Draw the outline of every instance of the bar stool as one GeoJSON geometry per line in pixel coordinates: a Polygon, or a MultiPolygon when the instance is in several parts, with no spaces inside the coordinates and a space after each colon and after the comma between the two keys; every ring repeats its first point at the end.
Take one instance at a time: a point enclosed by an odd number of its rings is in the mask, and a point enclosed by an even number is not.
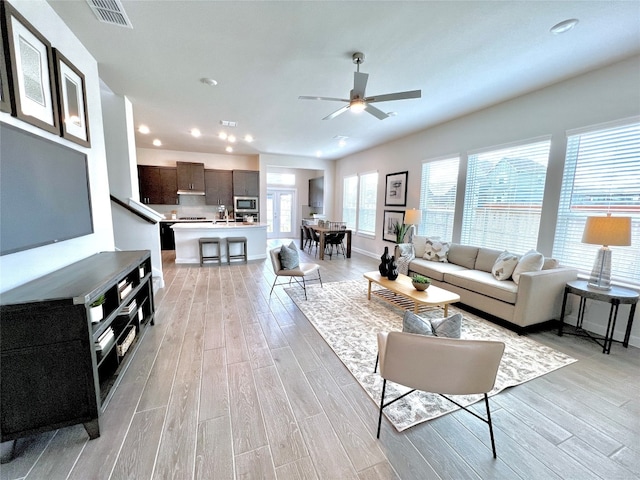
{"type": "Polygon", "coordinates": [[[200,266],[203,266],[203,262],[208,260],[217,261],[219,266],[221,265],[221,239],[218,237],[213,237],[209,238],[199,238],[199,246],[200,266]],[[207,244],[217,245],[217,255],[205,256],[203,252],[203,247],[207,244]]]}
{"type": "Polygon", "coordinates": [[[247,260],[247,241],[246,237],[226,237],[227,247],[227,254],[228,264],[230,264],[232,259],[242,259],[246,264],[247,260]],[[231,244],[242,244],[242,252],[239,254],[231,255],[231,244]]]}

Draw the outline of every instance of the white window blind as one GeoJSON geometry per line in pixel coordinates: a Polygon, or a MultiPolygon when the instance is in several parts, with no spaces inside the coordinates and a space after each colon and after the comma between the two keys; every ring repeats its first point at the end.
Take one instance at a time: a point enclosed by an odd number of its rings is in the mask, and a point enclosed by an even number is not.
{"type": "Polygon", "coordinates": [[[545,140],[469,155],[461,239],[463,244],[468,244],[501,249],[508,249],[514,253],[523,253],[537,246],[538,235],[550,146],[550,140],[545,140]]]}
{"type": "Polygon", "coordinates": [[[564,265],[574,266],[584,273],[589,273],[599,247],[581,243],[587,216],[602,216],[609,212],[614,216],[630,216],[632,220],[632,245],[627,247],[612,246],[612,279],[627,283],[640,284],[640,122],[568,136],[566,158],[553,253],[564,265]]]}
{"type": "Polygon", "coordinates": [[[378,186],[378,172],[373,172],[360,175],[358,214],[357,225],[358,232],[373,235],[375,235],[376,219],[377,188],[378,186]]]}
{"type": "Polygon", "coordinates": [[[453,227],[459,164],[459,157],[426,162],[422,164],[422,169],[420,203],[420,209],[422,213],[421,223],[418,227],[418,234],[429,236],[438,236],[444,240],[451,240],[453,227]]]}
{"type": "Polygon", "coordinates": [[[358,178],[355,174],[354,176],[345,177],[343,181],[343,211],[342,218],[344,222],[346,222],[348,229],[356,230],[357,222],[358,184],[358,178]]]}

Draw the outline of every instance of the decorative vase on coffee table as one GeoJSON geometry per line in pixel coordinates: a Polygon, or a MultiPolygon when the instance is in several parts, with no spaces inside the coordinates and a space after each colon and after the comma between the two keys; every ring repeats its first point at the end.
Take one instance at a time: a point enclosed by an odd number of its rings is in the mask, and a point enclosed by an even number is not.
{"type": "Polygon", "coordinates": [[[396,280],[399,274],[398,266],[396,262],[395,257],[391,257],[390,261],[388,263],[388,269],[387,278],[392,281],[396,280]]]}
{"type": "Polygon", "coordinates": [[[381,257],[381,262],[379,266],[379,272],[381,276],[386,277],[388,274],[388,270],[389,262],[391,258],[388,251],[388,247],[385,247],[384,252],[381,257]]]}

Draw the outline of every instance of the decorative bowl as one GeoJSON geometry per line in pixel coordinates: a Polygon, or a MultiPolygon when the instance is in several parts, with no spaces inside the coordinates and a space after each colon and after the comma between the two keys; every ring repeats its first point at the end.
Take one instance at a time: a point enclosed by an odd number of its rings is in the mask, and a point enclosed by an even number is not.
{"type": "Polygon", "coordinates": [[[421,283],[413,282],[412,280],[412,284],[415,289],[419,291],[423,291],[427,289],[430,285],[430,283],[421,283]]]}

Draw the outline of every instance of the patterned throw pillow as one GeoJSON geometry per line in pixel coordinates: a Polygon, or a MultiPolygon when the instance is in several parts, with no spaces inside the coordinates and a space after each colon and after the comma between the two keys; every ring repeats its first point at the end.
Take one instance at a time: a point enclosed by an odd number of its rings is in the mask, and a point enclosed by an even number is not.
{"type": "Polygon", "coordinates": [[[443,242],[437,239],[431,238],[427,238],[425,247],[425,251],[423,257],[424,259],[432,261],[448,263],[447,256],[449,251],[450,245],[448,242],[443,242]]]}
{"type": "Polygon", "coordinates": [[[430,319],[421,317],[410,311],[405,311],[403,319],[403,332],[432,336],[438,336],[452,338],[460,338],[461,334],[461,329],[463,316],[459,313],[440,319],[430,319]]]}
{"type": "Polygon", "coordinates": [[[544,263],[544,256],[540,253],[534,250],[530,250],[521,257],[512,274],[513,281],[517,284],[519,283],[520,276],[522,273],[540,271],[544,263]]]}
{"type": "Polygon", "coordinates": [[[282,268],[286,270],[296,269],[299,265],[299,254],[294,242],[291,242],[289,246],[282,245],[279,253],[280,261],[282,268]]]}
{"type": "Polygon", "coordinates": [[[492,268],[492,275],[498,280],[507,280],[511,277],[514,270],[519,261],[519,257],[505,250],[504,252],[499,255],[494,264],[492,268]]]}

